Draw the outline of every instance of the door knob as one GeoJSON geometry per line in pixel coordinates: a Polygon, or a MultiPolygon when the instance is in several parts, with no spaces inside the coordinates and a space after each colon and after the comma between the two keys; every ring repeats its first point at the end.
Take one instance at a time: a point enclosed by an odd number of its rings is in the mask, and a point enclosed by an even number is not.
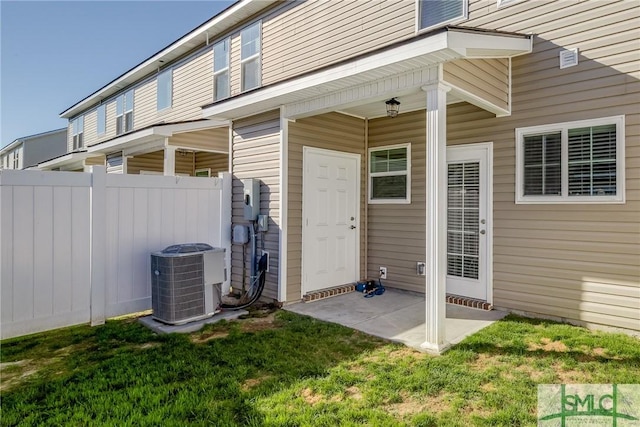
{"type": "Polygon", "coordinates": [[[482,230],[480,230],[480,234],[484,235],[486,232],[484,229],[482,230]]]}
{"type": "Polygon", "coordinates": [[[350,229],[354,229],[357,227],[355,225],[351,225],[350,228],[350,229]]]}

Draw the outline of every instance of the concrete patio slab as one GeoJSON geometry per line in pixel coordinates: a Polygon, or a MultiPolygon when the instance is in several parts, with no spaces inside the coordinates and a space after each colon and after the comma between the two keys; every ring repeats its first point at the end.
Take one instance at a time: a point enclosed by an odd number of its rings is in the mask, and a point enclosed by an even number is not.
{"type": "MultiPolygon", "coordinates": [[[[364,298],[363,294],[355,292],[308,303],[299,303],[284,307],[286,310],[346,326],[379,337],[404,344],[422,351],[421,345],[425,340],[425,298],[423,294],[387,288],[386,293],[370,298],[364,298]]],[[[447,304],[445,329],[446,339],[450,344],[456,344],[468,336],[480,330],[505,316],[508,313],[497,311],[486,311],[460,306],[447,304]]]]}

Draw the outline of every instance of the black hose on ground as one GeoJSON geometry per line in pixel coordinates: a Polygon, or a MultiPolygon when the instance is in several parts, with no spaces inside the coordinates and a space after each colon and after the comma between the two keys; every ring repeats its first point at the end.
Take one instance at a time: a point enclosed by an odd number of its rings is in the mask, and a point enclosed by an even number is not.
{"type": "Polygon", "coordinates": [[[254,304],[261,296],[264,289],[266,274],[265,274],[267,267],[267,255],[263,254],[258,263],[258,276],[255,278],[253,283],[251,283],[247,292],[250,296],[250,300],[245,303],[237,305],[225,304],[221,304],[221,309],[234,310],[238,310],[246,308],[254,304]],[[257,281],[257,287],[254,292],[254,288],[257,281]]]}

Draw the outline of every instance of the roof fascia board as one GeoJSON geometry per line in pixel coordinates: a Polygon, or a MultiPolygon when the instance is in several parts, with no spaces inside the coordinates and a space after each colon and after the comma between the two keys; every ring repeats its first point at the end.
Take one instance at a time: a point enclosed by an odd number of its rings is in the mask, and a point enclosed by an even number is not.
{"type": "Polygon", "coordinates": [[[88,108],[92,105],[97,102],[99,97],[106,98],[121,89],[118,85],[127,79],[133,77],[137,80],[144,77],[155,68],[158,61],[170,53],[177,50],[193,40],[204,35],[213,28],[218,26],[223,27],[215,31],[221,33],[231,27],[236,23],[233,19],[235,15],[239,15],[244,11],[249,10],[249,14],[254,14],[252,5],[259,5],[262,10],[278,0],[240,0],[211,19],[179,39],[130,70],[126,72],[87,97],[60,113],[60,117],[65,118],[71,117],[88,108]],[[116,89],[114,93],[108,91],[116,89]],[[233,21],[228,24],[228,20],[233,21]]]}

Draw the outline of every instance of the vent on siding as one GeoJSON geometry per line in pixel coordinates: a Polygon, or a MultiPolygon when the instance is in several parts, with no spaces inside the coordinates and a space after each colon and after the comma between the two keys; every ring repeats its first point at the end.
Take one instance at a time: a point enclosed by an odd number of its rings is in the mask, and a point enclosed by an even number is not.
{"type": "Polygon", "coordinates": [[[578,48],[573,48],[575,49],[570,49],[561,51],[559,55],[560,69],[562,69],[578,65],[578,48]]]}

